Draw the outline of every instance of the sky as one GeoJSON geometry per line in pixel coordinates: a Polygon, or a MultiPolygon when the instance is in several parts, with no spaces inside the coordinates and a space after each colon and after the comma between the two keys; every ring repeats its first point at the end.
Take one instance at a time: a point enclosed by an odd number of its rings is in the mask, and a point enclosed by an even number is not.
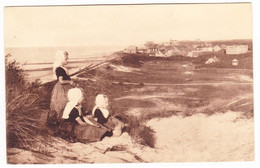
{"type": "Polygon", "coordinates": [[[61,6],[19,7],[5,7],[4,12],[4,41],[5,47],[27,47],[50,46],[81,46],[140,45],[148,41],[161,42],[172,40],[193,40],[197,39],[206,40],[250,39],[252,39],[252,7],[250,3],[234,3],[232,4],[182,4],[138,5],[121,5],[77,6],[61,6]]]}

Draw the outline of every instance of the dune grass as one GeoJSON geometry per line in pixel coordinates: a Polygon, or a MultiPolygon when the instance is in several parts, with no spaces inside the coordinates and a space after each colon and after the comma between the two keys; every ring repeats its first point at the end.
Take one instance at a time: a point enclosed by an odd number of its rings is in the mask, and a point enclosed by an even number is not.
{"type": "MultiPolygon", "coordinates": [[[[94,71],[83,73],[80,77],[95,78],[96,82],[85,82],[83,87],[89,97],[87,97],[89,104],[93,104],[94,96],[99,92],[107,94],[111,100],[117,99],[112,103],[114,115],[118,115],[122,117],[128,125],[126,130],[136,142],[152,147],[154,147],[155,139],[153,130],[145,125],[149,119],[169,117],[173,115],[180,115],[184,117],[191,116],[195,114],[202,113],[209,115],[225,112],[231,110],[241,111],[249,118],[253,116],[253,97],[246,99],[241,108],[236,104],[226,106],[229,102],[238,97],[253,92],[251,85],[239,85],[239,80],[237,85],[224,85],[170,86],[160,86],[148,87],[145,85],[138,85],[124,84],[124,82],[149,83],[190,83],[185,79],[189,78],[193,81],[202,83],[211,82],[233,81],[237,79],[226,79],[222,77],[227,76],[235,77],[241,75],[250,75],[250,66],[246,69],[239,70],[238,68],[225,70],[225,67],[218,67],[214,65],[211,67],[204,66],[203,69],[196,69],[195,67],[202,64],[208,57],[201,57],[196,61],[192,58],[187,58],[180,56],[168,58],[162,58],[150,57],[145,55],[127,54],[122,54],[110,63],[117,65],[129,67],[134,67],[139,69],[140,74],[116,71],[108,65],[99,68],[94,71]],[[152,101],[144,99],[128,99],[127,96],[131,95],[137,95],[141,97],[144,95],[151,95],[155,96],[164,93],[176,93],[176,97],[170,97],[160,98],[163,102],[173,103],[187,110],[180,111],[168,110],[161,110],[149,111],[149,108],[156,108],[157,104],[152,101]],[[132,108],[137,108],[141,110],[141,115],[136,116],[125,113],[132,108]],[[194,74],[189,76],[183,73],[188,70],[194,71],[194,74]],[[119,84],[113,84],[113,81],[119,81],[119,84]],[[182,65],[189,65],[187,68],[182,65]],[[125,96],[125,99],[119,99],[125,96]]],[[[246,59],[251,60],[250,55],[240,56],[246,59]]],[[[227,65],[226,68],[233,68],[227,65]]]]}
{"type": "Polygon", "coordinates": [[[37,82],[29,83],[26,79],[26,74],[19,66],[15,61],[9,62],[8,59],[11,56],[7,54],[5,62],[6,84],[6,117],[7,147],[11,147],[22,148],[39,152],[43,152],[43,146],[48,143],[48,135],[45,128],[45,122],[41,117],[43,113],[46,113],[45,109],[40,108],[43,107],[41,103],[45,100],[42,99],[43,92],[39,89],[39,83],[37,82]]]}

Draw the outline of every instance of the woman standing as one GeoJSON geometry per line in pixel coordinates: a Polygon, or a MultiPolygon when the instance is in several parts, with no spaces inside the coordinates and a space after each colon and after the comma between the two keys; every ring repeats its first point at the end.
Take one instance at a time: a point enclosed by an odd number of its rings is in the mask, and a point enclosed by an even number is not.
{"type": "Polygon", "coordinates": [[[69,89],[74,88],[75,84],[71,79],[69,76],[68,71],[66,67],[68,63],[68,52],[64,51],[57,51],[54,62],[53,67],[53,71],[54,75],[57,80],[57,82],[54,87],[51,95],[50,108],[51,116],[49,112],[47,122],[52,125],[56,125],[60,123],[63,111],[68,100],[67,97],[67,93],[69,89]]]}

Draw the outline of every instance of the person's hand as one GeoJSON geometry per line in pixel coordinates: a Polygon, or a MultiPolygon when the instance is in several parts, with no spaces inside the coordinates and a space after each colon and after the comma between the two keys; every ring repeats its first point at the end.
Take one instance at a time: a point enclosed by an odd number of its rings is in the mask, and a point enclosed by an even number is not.
{"type": "Polygon", "coordinates": [[[100,128],[102,127],[99,125],[94,125],[95,127],[100,128]]]}
{"type": "Polygon", "coordinates": [[[71,79],[70,84],[71,85],[73,86],[74,83],[71,79]]]}
{"type": "Polygon", "coordinates": [[[85,125],[89,125],[87,123],[83,122],[79,124],[83,126],[85,125]]]}
{"type": "Polygon", "coordinates": [[[71,86],[75,86],[76,85],[71,79],[70,84],[71,86]]]}
{"type": "MultiPolygon", "coordinates": [[[[91,125],[90,123],[88,124],[98,128],[101,128],[101,126],[93,123],[91,125]]],[[[87,123],[86,122],[86,124],[87,124],[87,123]]]]}

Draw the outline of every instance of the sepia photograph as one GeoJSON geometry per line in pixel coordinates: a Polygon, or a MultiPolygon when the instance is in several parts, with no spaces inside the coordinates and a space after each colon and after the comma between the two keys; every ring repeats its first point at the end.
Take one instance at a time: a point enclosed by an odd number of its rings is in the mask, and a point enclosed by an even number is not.
{"type": "Polygon", "coordinates": [[[3,11],[4,24],[5,96],[6,160],[7,165],[22,164],[64,164],[161,163],[222,162],[255,162],[255,142],[253,42],[253,19],[251,2],[235,3],[198,3],[122,4],[19,6],[4,6],[3,11]]]}

